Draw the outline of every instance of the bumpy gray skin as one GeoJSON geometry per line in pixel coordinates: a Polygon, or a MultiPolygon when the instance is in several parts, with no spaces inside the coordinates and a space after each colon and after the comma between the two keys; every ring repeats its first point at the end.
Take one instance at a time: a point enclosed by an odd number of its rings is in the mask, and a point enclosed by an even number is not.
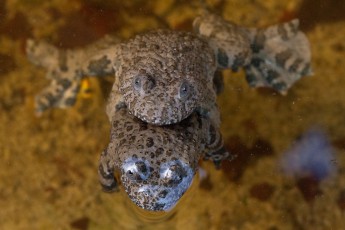
{"type": "Polygon", "coordinates": [[[137,36],[125,44],[121,45],[121,56],[119,65],[114,67],[116,74],[119,79],[119,90],[123,96],[123,100],[131,113],[142,120],[153,124],[160,125],[177,123],[190,115],[193,111],[198,110],[201,114],[209,112],[209,105],[213,103],[216,99],[216,95],[213,85],[213,78],[216,68],[214,56],[213,52],[206,41],[191,33],[175,31],[161,30],[157,30],[137,36]]]}
{"type": "Polygon", "coordinates": [[[263,30],[253,29],[249,30],[252,46],[252,57],[249,65],[244,66],[246,73],[246,79],[250,86],[255,87],[271,87],[282,94],[285,95],[290,87],[303,76],[307,76],[312,74],[311,65],[310,66],[311,54],[309,44],[305,34],[298,30],[299,25],[299,21],[296,19],[289,22],[275,26],[269,27],[263,30]]]}
{"type": "Polygon", "coordinates": [[[214,49],[219,69],[230,68],[235,71],[240,67],[243,67],[246,73],[246,77],[247,81],[251,87],[270,87],[282,94],[286,94],[288,89],[299,79],[312,73],[310,65],[311,58],[311,54],[309,42],[304,33],[299,30],[299,20],[295,19],[289,22],[275,25],[261,29],[241,27],[230,22],[225,21],[217,15],[209,14],[204,14],[203,16],[196,18],[193,24],[195,31],[209,41],[210,46],[214,49]]]}
{"type": "Polygon", "coordinates": [[[198,168],[198,163],[199,159],[212,160],[218,168],[221,161],[230,158],[229,153],[224,149],[221,135],[209,120],[195,112],[190,116],[177,124],[162,126],[158,126],[146,123],[135,117],[129,114],[126,108],[120,108],[113,113],[111,120],[112,124],[110,138],[110,142],[107,148],[102,152],[99,164],[99,180],[104,190],[110,192],[118,190],[118,182],[114,175],[117,172],[122,185],[131,200],[138,206],[146,210],[155,211],[167,211],[174,207],[177,202],[189,187],[198,168]]]}
{"type": "Polygon", "coordinates": [[[183,32],[159,30],[139,35],[125,43],[116,43],[111,38],[107,38],[85,48],[85,53],[80,50],[74,50],[60,51],[49,46],[29,41],[27,48],[29,58],[35,63],[44,66],[49,70],[48,75],[52,79],[52,84],[37,97],[36,104],[39,112],[51,107],[67,107],[73,104],[78,91],[81,78],[85,76],[101,76],[115,73],[122,96],[117,106],[127,106],[128,111],[146,122],[158,125],[177,123],[195,111],[207,117],[209,110],[209,102],[215,100],[215,94],[212,83],[214,72],[218,69],[230,68],[235,71],[242,67],[246,72],[246,78],[251,87],[271,87],[283,94],[300,78],[311,73],[310,66],[310,53],[309,42],[303,33],[298,30],[298,20],[269,27],[265,29],[254,29],[242,27],[226,21],[215,15],[206,13],[194,20],[195,34],[183,32]]]}
{"type": "Polygon", "coordinates": [[[248,83],[254,87],[271,87],[282,93],[286,92],[299,78],[310,73],[310,56],[309,42],[303,33],[299,31],[297,20],[263,29],[253,29],[241,27],[211,14],[205,14],[194,21],[195,34],[190,33],[159,30],[139,35],[125,43],[118,43],[117,39],[107,37],[83,49],[71,50],[60,50],[48,44],[29,40],[27,46],[28,57],[35,64],[40,65],[48,70],[47,76],[52,82],[36,99],[37,113],[52,107],[67,107],[73,105],[80,86],[81,79],[86,76],[100,76],[115,74],[115,81],[107,108],[107,113],[112,123],[111,140],[106,150],[102,153],[99,170],[100,180],[105,190],[111,191],[117,189],[117,182],[114,177],[115,170],[119,170],[121,181],[130,197],[138,206],[148,210],[158,211],[172,208],[189,186],[197,167],[197,161],[201,158],[213,160],[216,165],[229,155],[222,147],[222,140],[219,131],[220,124],[218,110],[214,109],[216,93],[220,89],[214,89],[214,74],[216,70],[230,68],[235,71],[243,66],[246,73],[248,83]],[[161,125],[176,123],[168,126],[156,126],[151,124],[161,125]],[[133,117],[129,112],[140,119],[133,117]]]}
{"type": "Polygon", "coordinates": [[[223,69],[230,68],[234,71],[236,71],[241,67],[248,65],[250,62],[252,53],[251,46],[250,36],[248,36],[248,29],[239,26],[231,22],[227,21],[216,15],[206,13],[201,16],[196,18],[193,23],[193,27],[196,34],[199,34],[203,39],[207,41],[212,49],[216,59],[217,69],[223,69]]]}

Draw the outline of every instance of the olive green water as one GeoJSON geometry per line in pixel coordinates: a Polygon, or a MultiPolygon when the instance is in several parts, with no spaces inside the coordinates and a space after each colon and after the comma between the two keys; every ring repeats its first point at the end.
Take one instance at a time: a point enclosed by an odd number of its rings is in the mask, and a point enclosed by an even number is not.
{"type": "Polygon", "coordinates": [[[108,141],[109,126],[104,110],[108,82],[91,79],[90,92],[81,94],[75,107],[65,110],[51,110],[36,118],[34,111],[34,97],[48,82],[44,77],[45,72],[29,63],[24,52],[25,40],[29,38],[46,39],[63,48],[71,48],[88,44],[108,33],[114,33],[123,38],[154,28],[168,28],[190,30],[192,21],[197,14],[198,1],[151,1],[51,0],[1,0],[0,8],[0,229],[232,229],[343,229],[345,225],[345,34],[345,1],[337,0],[298,1],[258,0],[207,1],[211,7],[225,18],[245,26],[264,26],[299,17],[301,21],[301,28],[311,41],[313,76],[301,79],[289,92],[287,96],[281,96],[269,90],[250,89],[244,79],[244,73],[224,71],[225,89],[219,100],[223,120],[222,129],[228,148],[240,156],[234,162],[224,164],[221,170],[215,170],[212,164],[203,162],[201,166],[208,176],[203,179],[196,178],[193,185],[172,213],[166,214],[153,214],[142,211],[133,206],[124,193],[105,194],[101,191],[97,177],[98,157],[108,141]],[[277,161],[280,157],[302,133],[316,125],[322,128],[332,143],[335,152],[334,163],[338,168],[336,176],[318,182],[309,177],[289,178],[280,172],[277,161]]]}

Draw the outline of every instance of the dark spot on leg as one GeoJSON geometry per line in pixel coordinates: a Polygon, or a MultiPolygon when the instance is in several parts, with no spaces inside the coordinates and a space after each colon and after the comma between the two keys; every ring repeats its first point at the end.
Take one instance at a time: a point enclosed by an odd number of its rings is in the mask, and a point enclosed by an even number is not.
{"type": "Polygon", "coordinates": [[[72,97],[70,97],[66,99],[64,103],[66,106],[73,106],[75,104],[76,100],[76,98],[72,97]]]}
{"type": "Polygon", "coordinates": [[[253,58],[251,61],[251,65],[255,67],[256,68],[260,68],[261,64],[262,62],[263,64],[263,60],[259,58],[253,58]]]}
{"type": "Polygon", "coordinates": [[[293,63],[289,68],[288,71],[291,72],[295,72],[299,69],[298,68],[302,62],[304,60],[300,59],[296,59],[293,63]]]}
{"type": "Polygon", "coordinates": [[[238,71],[238,68],[244,65],[246,57],[246,54],[245,53],[241,53],[237,55],[236,54],[234,61],[234,62],[231,68],[232,68],[233,71],[238,71]]]}
{"type": "Polygon", "coordinates": [[[246,79],[249,85],[253,87],[256,86],[257,82],[257,76],[255,75],[247,68],[246,73],[246,79]]]}
{"type": "Polygon", "coordinates": [[[270,70],[267,72],[266,81],[267,79],[268,83],[272,83],[273,81],[279,77],[279,75],[276,71],[272,70],[270,70]]]}
{"type": "Polygon", "coordinates": [[[278,31],[278,33],[282,39],[282,40],[286,41],[288,38],[287,34],[288,34],[286,29],[284,25],[285,24],[279,24],[277,29],[278,31]]]}
{"type": "MultiPolygon", "coordinates": [[[[47,107],[48,106],[55,104],[56,102],[57,101],[55,96],[51,93],[45,93],[47,94],[43,95],[43,97],[48,103],[47,107]]],[[[47,104],[45,103],[40,100],[38,100],[42,103],[47,104]]]]}
{"type": "Polygon", "coordinates": [[[302,77],[303,76],[307,75],[311,73],[311,70],[310,63],[307,63],[301,73],[302,77]]]}
{"type": "Polygon", "coordinates": [[[227,67],[229,60],[229,59],[225,51],[226,50],[224,50],[221,48],[219,48],[217,54],[217,60],[218,64],[222,67],[227,67]]]}
{"type": "Polygon", "coordinates": [[[105,171],[102,164],[100,164],[99,167],[99,173],[102,178],[107,180],[112,179],[114,179],[114,177],[112,173],[105,172],[105,171]]]}
{"type": "Polygon", "coordinates": [[[293,31],[293,34],[297,34],[298,30],[299,32],[298,24],[300,23],[297,23],[297,27],[295,23],[292,22],[294,21],[290,21],[289,23],[288,21],[288,26],[291,28],[289,28],[292,33],[293,31]]]}
{"type": "Polygon", "coordinates": [[[278,65],[284,68],[285,68],[286,61],[290,58],[291,58],[292,54],[289,49],[286,50],[277,54],[275,58],[278,65]]]}
{"type": "Polygon", "coordinates": [[[104,55],[102,58],[97,60],[93,60],[89,63],[88,68],[88,69],[92,74],[103,75],[105,74],[105,70],[109,69],[109,67],[108,67],[111,63],[111,62],[108,58],[107,60],[107,56],[104,55]]]}
{"type": "Polygon", "coordinates": [[[264,48],[265,40],[266,42],[266,37],[264,33],[264,31],[258,31],[257,35],[255,37],[253,44],[251,46],[252,51],[255,53],[257,53],[264,48]]]}
{"type": "Polygon", "coordinates": [[[71,81],[65,78],[61,79],[59,79],[57,83],[59,84],[57,85],[61,85],[63,88],[65,90],[71,86],[71,81]]]}
{"type": "Polygon", "coordinates": [[[286,84],[282,82],[278,82],[280,83],[276,83],[272,85],[274,89],[281,92],[281,91],[285,91],[287,88],[286,84]]]}

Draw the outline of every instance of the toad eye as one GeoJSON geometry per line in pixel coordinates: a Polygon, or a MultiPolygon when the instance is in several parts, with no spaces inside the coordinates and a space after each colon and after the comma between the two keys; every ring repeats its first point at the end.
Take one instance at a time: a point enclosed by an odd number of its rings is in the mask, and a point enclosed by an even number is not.
{"type": "Polygon", "coordinates": [[[178,97],[181,99],[186,99],[191,93],[191,87],[189,83],[185,81],[181,84],[179,91],[178,97]]]}
{"type": "Polygon", "coordinates": [[[149,75],[137,75],[133,80],[133,86],[134,90],[135,90],[141,93],[149,93],[156,85],[156,81],[154,77],[149,75]]]}
{"type": "Polygon", "coordinates": [[[142,87],[142,80],[143,76],[139,75],[140,76],[135,77],[133,82],[133,86],[135,90],[140,91],[142,87]]]}
{"type": "Polygon", "coordinates": [[[131,180],[139,181],[144,180],[145,180],[149,177],[150,171],[148,162],[141,160],[132,158],[128,160],[125,163],[122,168],[125,175],[126,176],[131,180]]]}
{"type": "Polygon", "coordinates": [[[174,162],[169,162],[161,168],[160,173],[160,175],[162,179],[167,186],[175,186],[181,183],[185,176],[186,177],[187,176],[187,172],[186,171],[179,161],[172,161],[174,162]]]}

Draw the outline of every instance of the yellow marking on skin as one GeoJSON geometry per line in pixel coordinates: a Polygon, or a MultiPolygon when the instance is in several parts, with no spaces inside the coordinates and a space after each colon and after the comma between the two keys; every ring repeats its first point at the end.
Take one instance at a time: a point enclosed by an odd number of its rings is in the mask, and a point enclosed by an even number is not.
{"type": "Polygon", "coordinates": [[[94,93],[92,88],[90,79],[86,78],[82,79],[80,87],[79,95],[78,95],[80,98],[87,99],[92,97],[94,93]]]}

